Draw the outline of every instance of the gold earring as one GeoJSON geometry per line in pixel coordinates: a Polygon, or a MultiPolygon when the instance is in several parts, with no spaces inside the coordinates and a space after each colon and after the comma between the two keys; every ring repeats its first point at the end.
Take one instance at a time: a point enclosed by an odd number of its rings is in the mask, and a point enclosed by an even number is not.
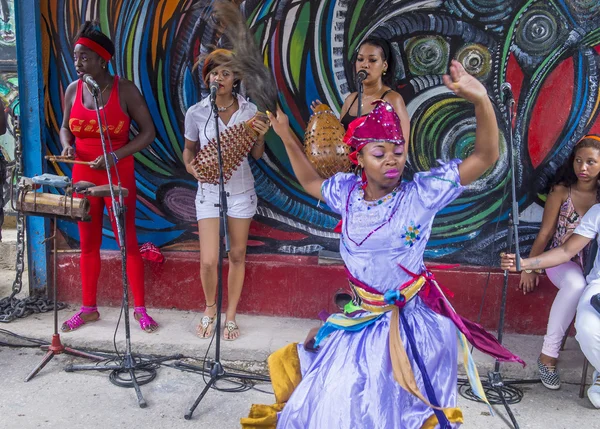
{"type": "Polygon", "coordinates": [[[387,69],[384,69],[383,71],[383,75],[386,75],[387,69]]]}

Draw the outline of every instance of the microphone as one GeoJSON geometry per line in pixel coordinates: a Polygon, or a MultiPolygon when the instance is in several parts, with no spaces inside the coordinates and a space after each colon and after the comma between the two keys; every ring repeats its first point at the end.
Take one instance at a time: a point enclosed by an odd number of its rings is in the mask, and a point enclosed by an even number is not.
{"type": "Polygon", "coordinates": [[[357,75],[356,79],[359,84],[367,78],[368,74],[365,69],[361,69],[357,74],[357,75]]]}
{"type": "Polygon", "coordinates": [[[94,89],[94,91],[100,92],[100,88],[96,81],[94,80],[90,74],[84,74],[82,78],[83,81],[87,84],[94,89]]]}
{"type": "Polygon", "coordinates": [[[219,83],[215,81],[213,81],[210,85],[209,87],[210,91],[210,99],[213,104],[216,100],[217,92],[219,88],[219,83]]]}
{"type": "Polygon", "coordinates": [[[506,102],[514,99],[511,86],[509,82],[505,82],[503,83],[502,83],[500,88],[503,98],[503,102],[506,102]]]}

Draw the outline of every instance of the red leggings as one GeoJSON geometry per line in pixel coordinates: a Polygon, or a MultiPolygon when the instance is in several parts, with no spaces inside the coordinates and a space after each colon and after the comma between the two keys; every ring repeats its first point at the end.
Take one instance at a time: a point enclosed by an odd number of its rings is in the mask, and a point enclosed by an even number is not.
{"type": "MultiPolygon", "coordinates": [[[[78,222],[81,252],[80,265],[82,284],[82,306],[96,306],[97,288],[101,265],[100,250],[102,239],[102,231],[105,205],[107,207],[114,234],[118,243],[118,234],[112,211],[111,197],[89,197],[91,222],[78,222]]],[[[119,161],[117,165],[122,185],[130,192],[125,199],[126,214],[125,231],[127,262],[127,277],[133,294],[135,307],[145,306],[144,287],[144,269],[136,235],[135,221],[136,209],[136,188],[134,170],[134,159],[132,155],[119,161]]],[[[73,169],[73,183],[84,180],[99,185],[108,184],[108,177],[105,170],[94,170],[85,165],[76,164],[73,169]]],[[[102,153],[100,147],[77,147],[77,158],[90,162],[102,153]]],[[[114,167],[111,172],[112,182],[116,184],[117,180],[114,167]]],[[[121,274],[120,270],[113,275],[120,278],[121,274]]]]}

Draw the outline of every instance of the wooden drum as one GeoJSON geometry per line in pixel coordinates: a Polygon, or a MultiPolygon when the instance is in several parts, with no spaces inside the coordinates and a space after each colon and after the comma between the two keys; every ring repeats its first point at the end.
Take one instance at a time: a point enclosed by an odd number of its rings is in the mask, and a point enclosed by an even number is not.
{"type": "Polygon", "coordinates": [[[48,215],[60,217],[66,217],[80,221],[91,221],[89,213],[90,209],[90,202],[85,198],[79,198],[67,195],[37,192],[27,189],[20,189],[17,196],[16,209],[30,215],[36,215],[41,216],[48,215]]]}

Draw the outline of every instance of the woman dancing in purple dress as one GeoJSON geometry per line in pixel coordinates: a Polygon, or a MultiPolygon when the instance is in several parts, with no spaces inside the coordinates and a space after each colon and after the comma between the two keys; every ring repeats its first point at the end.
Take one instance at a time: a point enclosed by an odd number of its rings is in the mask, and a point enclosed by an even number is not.
{"type": "MultiPolygon", "coordinates": [[[[299,345],[281,356],[289,368],[294,359],[299,372],[291,395],[282,395],[277,386],[281,385],[276,352],[269,361],[276,397],[280,405],[270,409],[279,412],[276,418],[276,428],[380,428],[384,429],[449,428],[460,426],[462,414],[456,406],[457,358],[457,342],[466,347],[466,339],[480,349],[504,361],[523,362],[499,344],[479,326],[457,315],[446,299],[442,290],[424,264],[423,255],[435,214],[458,196],[466,185],[480,177],[499,158],[498,131],[494,110],[484,86],[466,72],[460,64],[454,60],[444,81],[449,90],[473,103],[477,122],[476,139],[472,154],[464,160],[450,160],[427,172],[417,173],[412,181],[401,181],[407,155],[399,119],[389,102],[379,100],[370,114],[352,122],[344,139],[354,150],[350,157],[362,171],[360,175],[339,173],[326,181],[320,177],[305,156],[283,113],[270,114],[271,125],[283,141],[298,180],[309,194],[326,202],[331,209],[341,215],[343,223],[340,248],[354,297],[343,313],[332,315],[316,335],[317,354],[299,345]]],[[[242,421],[244,427],[274,427],[273,419],[260,419],[265,406],[255,406],[250,418],[242,421]]],[[[475,390],[486,400],[473,364],[465,352],[475,390]]]]}

